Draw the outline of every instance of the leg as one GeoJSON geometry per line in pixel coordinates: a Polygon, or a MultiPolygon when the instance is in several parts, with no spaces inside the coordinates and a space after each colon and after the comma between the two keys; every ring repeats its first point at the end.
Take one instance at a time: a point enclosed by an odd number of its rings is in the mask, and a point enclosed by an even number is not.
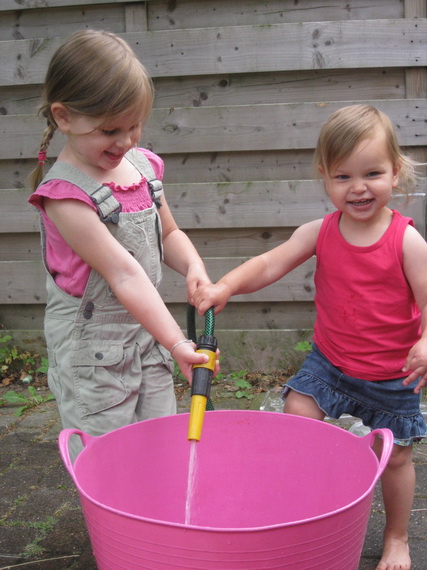
{"type": "MultiPolygon", "coordinates": [[[[415,472],[412,460],[412,446],[405,447],[394,445],[391,457],[381,479],[382,490],[386,516],[386,523],[384,531],[384,543],[382,557],[376,570],[410,570],[411,564],[408,542],[408,529],[415,488],[415,472]]],[[[379,447],[381,443],[376,441],[375,448],[379,447]]]]}
{"type": "Polygon", "coordinates": [[[284,412],[287,413],[319,420],[323,420],[326,414],[319,408],[314,398],[310,396],[302,394],[291,389],[287,395],[285,401],[284,412]]]}

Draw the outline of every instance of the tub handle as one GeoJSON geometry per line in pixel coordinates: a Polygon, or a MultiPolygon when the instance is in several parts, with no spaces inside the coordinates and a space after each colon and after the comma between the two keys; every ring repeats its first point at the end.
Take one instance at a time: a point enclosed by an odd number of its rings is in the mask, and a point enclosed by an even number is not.
{"type": "Polygon", "coordinates": [[[364,437],[370,438],[370,444],[372,448],[376,437],[380,436],[383,442],[381,454],[379,461],[378,471],[377,475],[380,476],[384,470],[386,466],[392,451],[394,440],[393,434],[390,429],[385,428],[375,429],[364,437]]]}
{"type": "Polygon", "coordinates": [[[58,443],[61,456],[64,463],[69,473],[75,481],[74,473],[73,464],[70,457],[69,448],[69,440],[72,435],[76,435],[80,437],[82,444],[86,447],[94,437],[78,429],[64,429],[59,433],[58,443]]]}

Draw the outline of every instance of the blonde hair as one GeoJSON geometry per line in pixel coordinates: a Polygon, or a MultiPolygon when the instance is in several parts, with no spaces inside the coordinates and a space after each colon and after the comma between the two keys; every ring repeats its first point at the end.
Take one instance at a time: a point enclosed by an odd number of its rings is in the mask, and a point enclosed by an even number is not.
{"type": "MultiPolygon", "coordinates": [[[[107,122],[132,108],[140,108],[143,122],[147,120],[152,109],[154,90],[152,82],[146,70],[129,45],[115,34],[105,31],[81,30],[72,34],[54,54],[47,70],[42,97],[42,102],[38,114],[46,118],[47,126],[43,133],[39,149],[43,157],[57,128],[50,106],[56,102],[62,103],[69,111],[90,117],[101,118],[107,122]]],[[[37,166],[31,174],[33,190],[39,185],[43,177],[43,160],[39,160],[37,166]]]]}
{"type": "Polygon", "coordinates": [[[394,166],[400,165],[399,180],[399,186],[397,190],[407,195],[415,189],[417,176],[414,169],[418,164],[401,151],[393,125],[389,117],[374,107],[362,104],[344,107],[334,112],[322,126],[315,151],[313,163],[316,170],[322,169],[325,175],[329,176],[330,170],[348,157],[357,145],[362,141],[372,136],[374,130],[378,127],[382,128],[386,136],[387,151],[394,166]]]}

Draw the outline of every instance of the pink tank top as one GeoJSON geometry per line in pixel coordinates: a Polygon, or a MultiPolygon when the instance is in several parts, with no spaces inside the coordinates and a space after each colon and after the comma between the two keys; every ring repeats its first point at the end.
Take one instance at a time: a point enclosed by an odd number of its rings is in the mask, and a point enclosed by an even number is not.
{"type": "Polygon", "coordinates": [[[412,220],[393,210],[392,222],[381,238],[372,246],[360,247],[349,244],[342,236],[339,229],[340,212],[335,212],[326,216],[321,227],[316,246],[317,265],[315,277],[316,294],[315,299],[317,315],[314,331],[314,342],[331,363],[350,376],[372,381],[405,377],[402,368],[411,347],[419,340],[421,332],[421,316],[403,270],[403,234],[408,224],[414,225],[412,220]]]}
{"type": "MultiPolygon", "coordinates": [[[[56,227],[44,212],[44,198],[59,199],[76,199],[84,202],[97,212],[96,206],[85,192],[71,183],[61,180],[52,180],[39,186],[29,199],[30,203],[40,210],[46,233],[46,262],[53,277],[58,287],[70,295],[82,298],[91,270],[90,266],[83,261],[70,247],[61,236],[56,227]]],[[[122,206],[122,212],[133,212],[143,210],[152,206],[152,200],[146,178],[143,177],[133,185],[126,187],[117,186],[112,182],[104,182],[111,189],[113,195],[122,206]]],[[[147,149],[138,149],[149,159],[157,179],[162,180],[164,171],[164,164],[161,158],[147,149]]]]}

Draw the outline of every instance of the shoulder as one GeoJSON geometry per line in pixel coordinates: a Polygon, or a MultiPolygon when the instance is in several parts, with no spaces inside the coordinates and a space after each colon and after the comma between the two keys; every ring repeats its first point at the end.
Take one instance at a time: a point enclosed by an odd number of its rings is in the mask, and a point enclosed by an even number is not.
{"type": "Polygon", "coordinates": [[[155,174],[158,179],[161,180],[163,179],[164,171],[164,163],[162,159],[156,154],[148,149],[138,147],[137,150],[143,154],[150,162],[153,168],[155,174]]]}
{"type": "Polygon", "coordinates": [[[28,202],[39,209],[44,209],[44,199],[47,198],[55,200],[73,199],[84,202],[96,210],[96,207],[88,195],[78,187],[71,183],[63,180],[57,180],[55,179],[40,185],[30,197],[28,202]]]}
{"type": "Polygon", "coordinates": [[[298,229],[302,231],[311,233],[313,232],[317,234],[325,221],[326,218],[320,218],[315,220],[314,220],[304,224],[299,227],[298,229]]]}
{"type": "Polygon", "coordinates": [[[310,222],[304,224],[298,227],[292,235],[292,239],[302,241],[309,247],[315,247],[319,233],[323,223],[324,219],[317,219],[310,222]]]}
{"type": "Polygon", "coordinates": [[[414,222],[412,218],[407,216],[404,216],[402,213],[395,209],[390,209],[393,214],[393,222],[399,225],[404,226],[414,226],[414,222]]]}
{"type": "Polygon", "coordinates": [[[317,239],[317,238],[322,227],[326,224],[332,220],[328,217],[330,216],[325,216],[325,218],[320,218],[309,222],[300,226],[297,230],[299,233],[303,233],[307,235],[311,235],[317,239]]]}
{"type": "Polygon", "coordinates": [[[425,240],[422,236],[414,226],[408,223],[404,229],[403,240],[403,246],[404,250],[408,248],[411,248],[416,245],[423,248],[427,249],[427,244],[425,240]]]}
{"type": "Polygon", "coordinates": [[[425,243],[424,239],[415,227],[413,219],[400,213],[398,210],[392,209],[393,216],[392,225],[396,234],[402,241],[404,250],[408,248],[413,246],[413,244],[424,242],[425,243]]]}

